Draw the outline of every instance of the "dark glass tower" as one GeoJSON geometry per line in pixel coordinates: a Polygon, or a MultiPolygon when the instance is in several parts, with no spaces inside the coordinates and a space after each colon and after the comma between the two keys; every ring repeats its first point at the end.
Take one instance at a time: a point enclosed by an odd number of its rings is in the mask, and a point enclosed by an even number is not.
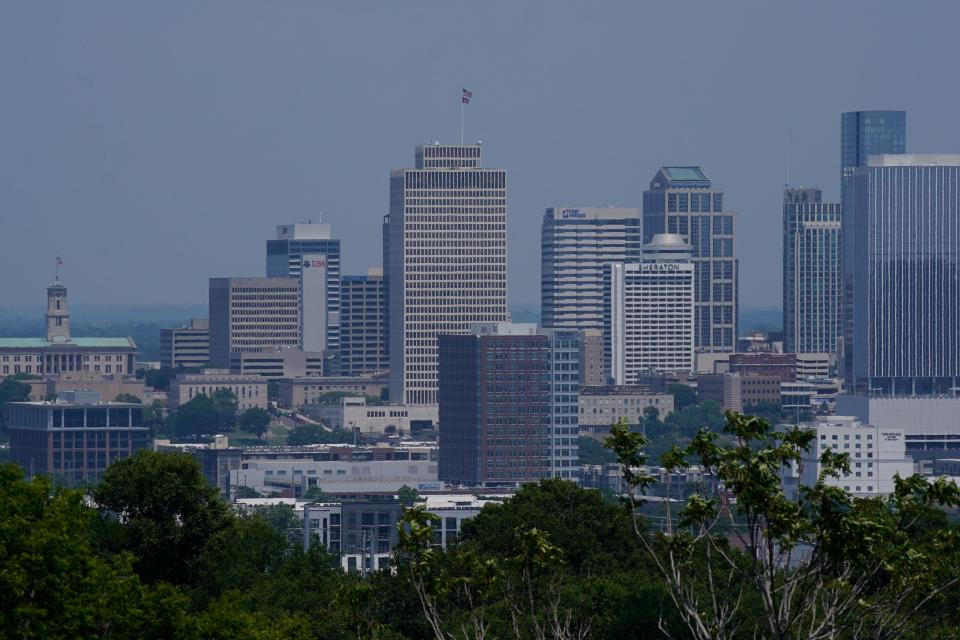
{"type": "MultiPolygon", "coordinates": [[[[906,153],[906,111],[853,111],[841,113],[841,211],[850,212],[853,195],[853,177],[857,167],[866,167],[868,158],[873,155],[906,153]]],[[[843,376],[849,382],[853,377],[852,361],[853,335],[852,319],[854,302],[852,292],[853,283],[845,272],[843,284],[844,290],[843,376]]],[[[858,230],[848,222],[841,225],[841,241],[844,264],[853,260],[854,240],[858,230]]]]}
{"type": "Polygon", "coordinates": [[[698,352],[734,352],[736,344],[738,297],[738,264],[734,247],[735,212],[725,209],[723,191],[712,187],[711,181],[699,166],[662,166],[650,183],[650,188],[643,194],[643,243],[650,243],[655,234],[680,234],[692,247],[692,262],[695,268],[695,322],[694,327],[695,347],[698,352]]]}
{"type": "Polygon", "coordinates": [[[841,113],[841,165],[843,169],[866,166],[868,157],[872,155],[906,153],[906,111],[854,111],[841,113]]]}

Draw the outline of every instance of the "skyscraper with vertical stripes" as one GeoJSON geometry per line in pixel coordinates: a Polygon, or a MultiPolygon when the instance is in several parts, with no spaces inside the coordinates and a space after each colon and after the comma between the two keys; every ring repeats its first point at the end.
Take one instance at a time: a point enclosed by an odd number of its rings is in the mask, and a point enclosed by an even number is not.
{"type": "Polygon", "coordinates": [[[605,264],[641,261],[642,223],[640,210],[635,208],[595,207],[552,207],[545,210],[541,230],[541,324],[546,328],[571,329],[601,329],[603,325],[603,274],[605,264]]]}
{"type": "Polygon", "coordinates": [[[841,229],[841,213],[839,203],[823,203],[821,190],[814,188],[787,188],[784,193],[783,216],[783,324],[786,351],[792,353],[818,353],[837,354],[838,340],[843,336],[843,296],[840,233],[841,229]]]}
{"type": "Polygon", "coordinates": [[[435,404],[437,400],[437,335],[466,333],[472,324],[507,321],[506,171],[481,167],[481,145],[450,145],[430,144],[416,147],[415,168],[390,172],[390,207],[384,230],[384,266],[389,318],[390,401],[407,404],[435,404]]]}
{"type": "Polygon", "coordinates": [[[856,168],[848,184],[849,210],[844,212],[845,278],[851,285],[852,371],[851,389],[874,393],[901,394],[953,393],[960,381],[960,186],[960,155],[898,155],[870,155],[866,166],[856,168]]]}

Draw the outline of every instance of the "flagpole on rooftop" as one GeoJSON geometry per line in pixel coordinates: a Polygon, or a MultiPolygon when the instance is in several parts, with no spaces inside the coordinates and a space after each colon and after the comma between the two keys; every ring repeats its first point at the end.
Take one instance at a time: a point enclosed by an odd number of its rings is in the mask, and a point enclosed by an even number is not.
{"type": "Polygon", "coordinates": [[[460,104],[460,141],[461,147],[464,143],[464,107],[465,103],[462,97],[461,99],[460,104]]]}

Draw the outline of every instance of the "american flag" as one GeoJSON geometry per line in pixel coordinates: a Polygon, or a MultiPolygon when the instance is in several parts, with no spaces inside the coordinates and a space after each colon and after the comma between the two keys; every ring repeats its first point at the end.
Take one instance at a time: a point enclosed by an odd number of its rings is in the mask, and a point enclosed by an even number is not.
{"type": "Polygon", "coordinates": [[[464,88],[462,91],[461,103],[465,104],[469,104],[473,94],[473,92],[468,90],[464,88]]]}

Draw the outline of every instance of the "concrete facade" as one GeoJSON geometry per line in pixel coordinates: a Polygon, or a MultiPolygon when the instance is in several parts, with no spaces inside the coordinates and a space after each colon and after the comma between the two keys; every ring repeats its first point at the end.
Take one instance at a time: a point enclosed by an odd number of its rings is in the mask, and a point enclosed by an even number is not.
{"type": "Polygon", "coordinates": [[[714,402],[719,404],[723,410],[742,412],[745,407],[762,402],[769,402],[779,404],[781,400],[781,379],[777,376],[750,375],[734,374],[706,374],[697,376],[697,398],[699,402],[714,402]]]}
{"type": "Polygon", "coordinates": [[[257,375],[242,375],[232,374],[227,370],[208,369],[201,373],[181,373],[171,382],[168,398],[169,409],[174,410],[199,395],[212,396],[218,389],[227,389],[236,396],[239,411],[255,408],[266,409],[268,404],[267,380],[257,375]]]}
{"type": "Polygon", "coordinates": [[[821,469],[819,458],[824,451],[830,450],[836,453],[847,453],[850,457],[850,473],[842,474],[839,478],[825,477],[826,484],[842,488],[857,497],[869,497],[893,493],[895,475],[905,478],[913,475],[913,460],[906,454],[904,434],[902,429],[882,428],[865,424],[850,416],[831,416],[819,418],[813,423],[807,426],[816,433],[815,445],[803,454],[802,465],[798,477],[801,485],[811,486],[817,482],[821,469]]]}
{"type": "Polygon", "coordinates": [[[608,433],[612,424],[623,418],[633,427],[639,426],[648,407],[656,408],[660,419],[674,411],[674,397],[667,393],[654,393],[644,387],[634,386],[602,386],[598,387],[580,387],[578,401],[580,431],[596,433],[608,433]]]}
{"type": "Polygon", "coordinates": [[[390,404],[368,405],[364,397],[342,397],[338,403],[329,405],[317,405],[310,408],[309,414],[325,420],[330,427],[336,429],[357,429],[362,433],[383,434],[390,426],[409,435],[411,431],[411,423],[429,423],[430,427],[435,427],[438,421],[438,407],[434,405],[396,405],[390,404]]]}
{"type": "Polygon", "coordinates": [[[293,409],[322,402],[326,393],[346,393],[366,395],[380,397],[383,391],[387,386],[387,379],[382,376],[338,376],[336,377],[309,377],[289,379],[280,379],[279,384],[279,403],[282,408],[293,409]]]}
{"type": "Polygon", "coordinates": [[[272,379],[322,376],[326,371],[327,360],[323,352],[309,352],[292,349],[265,348],[261,351],[255,352],[230,352],[229,370],[233,373],[239,375],[256,375],[272,379]]]}
{"type": "Polygon", "coordinates": [[[282,277],[261,278],[210,278],[209,286],[210,363],[219,368],[230,368],[230,353],[235,352],[256,352],[270,348],[284,348],[296,350],[300,348],[300,287],[297,279],[282,277]]]}
{"type": "Polygon", "coordinates": [[[418,145],[415,156],[415,168],[392,171],[390,178],[390,211],[385,225],[384,260],[389,318],[390,401],[396,404],[437,404],[438,334],[467,333],[471,324],[479,322],[502,322],[507,320],[506,171],[481,167],[481,145],[418,145]]]}
{"type": "Polygon", "coordinates": [[[183,367],[188,368],[199,368],[207,365],[210,360],[209,331],[209,321],[205,318],[193,318],[188,326],[176,328],[162,329],[160,336],[160,365],[171,368],[183,367]]]}

